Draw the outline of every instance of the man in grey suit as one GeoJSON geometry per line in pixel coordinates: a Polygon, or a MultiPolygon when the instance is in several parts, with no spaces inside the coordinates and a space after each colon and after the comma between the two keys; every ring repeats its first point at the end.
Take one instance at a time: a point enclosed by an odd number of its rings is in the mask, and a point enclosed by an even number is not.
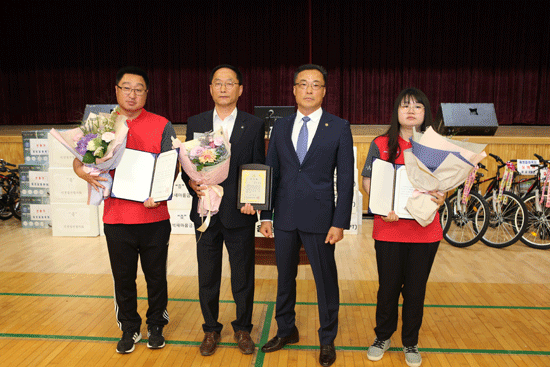
{"type": "MultiPolygon", "coordinates": [[[[237,209],[237,192],[239,167],[244,164],[265,162],[265,135],[263,120],[236,109],[237,100],[243,91],[243,77],[238,69],[230,65],[219,65],[210,73],[210,92],[215,104],[215,109],[188,118],[186,140],[192,140],[199,134],[221,128],[230,137],[231,151],[230,166],[228,176],[221,184],[224,192],[218,213],[212,216],[210,223],[205,232],[196,231],[200,305],[204,319],[203,328],[205,335],[199,350],[205,357],[214,353],[220,340],[220,335],[223,325],[218,322],[220,285],[222,268],[222,252],[224,241],[228,252],[231,271],[231,287],[236,306],[236,319],[232,322],[234,337],[242,354],[252,354],[256,347],[250,336],[254,294],[254,226],[258,219],[255,209],[249,204],[241,209],[237,209]]],[[[203,195],[204,185],[190,179],[186,173],[182,171],[182,177],[193,197],[190,217],[197,229],[204,222],[197,212],[198,197],[203,195]]]]}
{"type": "MultiPolygon", "coordinates": [[[[297,113],[277,121],[272,131],[265,163],[273,168],[274,236],[278,278],[278,286],[276,306],[277,335],[261,348],[266,353],[277,351],[287,344],[299,342],[299,333],[295,324],[296,280],[300,243],[302,243],[308,256],[316,283],[320,323],[319,336],[321,346],[319,360],[321,365],[330,367],[336,358],[334,343],[338,326],[339,294],[337,271],[335,260],[335,243],[343,239],[343,229],[349,229],[353,196],[353,142],[349,122],[323,111],[321,105],[326,92],[327,72],[322,66],[308,64],[298,68],[294,75],[294,93],[298,109],[297,113]],[[335,205],[334,180],[335,170],[337,174],[337,201],[335,205]]],[[[261,211],[262,223],[260,231],[267,237],[273,237],[270,211],[261,211]]]]}

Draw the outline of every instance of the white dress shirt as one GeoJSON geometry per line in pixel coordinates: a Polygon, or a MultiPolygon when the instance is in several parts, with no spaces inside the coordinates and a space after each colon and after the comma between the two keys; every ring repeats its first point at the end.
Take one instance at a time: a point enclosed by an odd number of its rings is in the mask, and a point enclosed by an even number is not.
{"type": "Polygon", "coordinates": [[[236,119],[237,113],[236,107],[229,116],[222,120],[217,113],[217,111],[214,107],[213,116],[213,131],[217,131],[221,127],[223,127],[225,133],[228,141],[230,140],[236,119]]]}
{"type": "MultiPolygon", "coordinates": [[[[307,116],[312,120],[307,122],[308,134],[308,141],[307,148],[309,149],[310,146],[316,132],[320,119],[322,115],[322,108],[319,109],[307,116]]],[[[298,138],[300,130],[303,124],[302,118],[305,116],[301,112],[297,111],[296,116],[294,123],[291,138],[296,151],[297,146],[298,138]]]]}

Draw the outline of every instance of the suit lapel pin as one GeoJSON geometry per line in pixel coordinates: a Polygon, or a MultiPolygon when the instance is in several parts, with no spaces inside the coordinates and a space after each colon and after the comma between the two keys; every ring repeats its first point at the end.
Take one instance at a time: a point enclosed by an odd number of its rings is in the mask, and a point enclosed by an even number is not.
{"type": "Polygon", "coordinates": [[[330,125],[327,123],[325,123],[325,126],[328,127],[330,125]]]}
{"type": "Polygon", "coordinates": [[[241,129],[244,129],[244,125],[241,125],[241,129]]]}

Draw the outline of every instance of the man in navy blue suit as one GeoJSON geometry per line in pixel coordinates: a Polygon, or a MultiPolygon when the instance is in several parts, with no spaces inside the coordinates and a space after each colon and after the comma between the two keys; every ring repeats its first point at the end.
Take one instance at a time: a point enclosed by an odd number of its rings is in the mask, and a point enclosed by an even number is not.
{"type": "MultiPolygon", "coordinates": [[[[338,327],[339,293],[337,270],[335,260],[335,243],[343,239],[343,232],[350,224],[353,195],[353,141],[349,123],[323,110],[321,106],[326,90],[327,72],[322,66],[307,64],[299,67],[295,73],[293,90],[298,108],[297,113],[277,121],[272,131],[267,155],[266,164],[273,167],[274,239],[278,274],[278,286],[276,306],[277,335],[261,348],[266,353],[277,351],[286,345],[299,342],[299,333],[295,324],[296,280],[300,246],[303,244],[312,268],[316,283],[320,324],[319,334],[320,344],[320,365],[329,366],[336,360],[334,342],[338,327]],[[334,181],[336,171],[337,200],[335,204],[334,181]]],[[[267,237],[273,237],[272,211],[261,211],[262,222],[260,232],[267,237]]]]}

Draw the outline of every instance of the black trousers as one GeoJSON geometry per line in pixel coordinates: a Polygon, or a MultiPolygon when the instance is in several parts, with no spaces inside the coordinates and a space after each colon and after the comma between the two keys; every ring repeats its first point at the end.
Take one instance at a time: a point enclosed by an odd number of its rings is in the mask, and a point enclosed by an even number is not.
{"type": "Polygon", "coordinates": [[[418,344],[418,337],[423,317],[424,302],[427,282],[439,244],[439,242],[429,243],[394,243],[375,240],[375,245],[379,282],[379,287],[377,296],[376,319],[375,331],[377,338],[384,340],[389,339],[396,330],[398,321],[398,309],[399,295],[403,294],[402,322],[402,340],[403,346],[412,346],[418,344]]]}
{"type": "Polygon", "coordinates": [[[148,300],[147,325],[166,325],[169,320],[168,313],[166,309],[168,300],[167,289],[166,268],[168,249],[168,245],[171,229],[169,220],[159,222],[142,224],[105,224],[104,227],[114,282],[115,294],[115,308],[118,325],[122,331],[129,331],[139,329],[141,325],[141,318],[137,311],[137,293],[136,282],[138,262],[139,257],[141,260],[141,265],[147,285],[148,300]]]}
{"type": "Polygon", "coordinates": [[[335,259],[335,245],[325,244],[326,234],[308,233],[297,230],[291,231],[284,231],[275,229],[275,247],[278,276],[278,284],[276,306],[276,319],[278,326],[277,337],[285,337],[290,336],[295,325],[296,284],[296,279],[299,261],[299,251],[302,243],[310,262],[316,285],[320,326],[318,332],[320,344],[324,345],[332,343],[337,336],[338,326],[339,300],[339,291],[337,269],[335,259]]]}
{"type": "Polygon", "coordinates": [[[203,328],[204,332],[221,332],[223,325],[218,322],[220,289],[222,270],[223,245],[224,241],[228,252],[231,274],[231,287],[234,300],[236,304],[236,319],[231,323],[235,332],[241,330],[250,332],[253,326],[252,321],[255,270],[254,265],[255,248],[254,241],[254,225],[236,228],[225,228],[218,217],[214,215],[207,230],[203,233],[196,231],[199,286],[199,298],[204,321],[203,328]]]}

